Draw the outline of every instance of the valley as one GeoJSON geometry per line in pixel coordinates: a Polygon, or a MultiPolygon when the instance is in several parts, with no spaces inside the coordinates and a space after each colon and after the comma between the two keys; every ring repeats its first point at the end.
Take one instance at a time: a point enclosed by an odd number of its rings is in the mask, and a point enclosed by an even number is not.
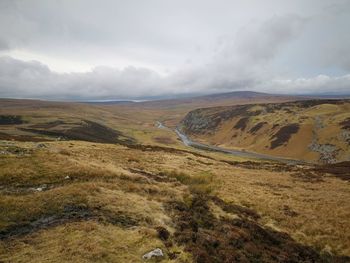
{"type": "Polygon", "coordinates": [[[182,101],[172,103],[148,102],[115,105],[2,99],[0,105],[0,262],[264,262],[346,262],[350,260],[349,223],[350,176],[349,146],[336,135],[348,130],[349,102],[345,100],[317,101],[284,97],[283,102],[273,97],[247,101],[231,98],[231,103],[221,107],[221,98],[208,104],[201,101],[182,107],[182,101]],[[323,150],[327,142],[337,147],[336,161],[324,161],[317,149],[323,150]],[[144,259],[143,255],[158,248],[164,254],[158,258],[144,259]],[[298,123],[297,129],[287,125],[298,123]]]}

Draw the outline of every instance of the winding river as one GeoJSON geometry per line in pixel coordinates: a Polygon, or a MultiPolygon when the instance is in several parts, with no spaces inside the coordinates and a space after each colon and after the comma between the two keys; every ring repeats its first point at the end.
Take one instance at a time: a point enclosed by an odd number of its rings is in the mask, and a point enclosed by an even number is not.
{"type": "MultiPolygon", "coordinates": [[[[240,157],[252,158],[271,161],[277,161],[289,164],[301,164],[305,163],[305,162],[298,160],[291,159],[269,155],[250,152],[238,150],[228,149],[216,146],[196,142],[190,139],[187,135],[182,132],[177,128],[174,130],[185,146],[187,146],[203,150],[220,152],[240,157]]],[[[164,129],[173,130],[168,127],[167,127],[162,123],[158,121],[157,120],[156,125],[159,129],[164,129]]]]}

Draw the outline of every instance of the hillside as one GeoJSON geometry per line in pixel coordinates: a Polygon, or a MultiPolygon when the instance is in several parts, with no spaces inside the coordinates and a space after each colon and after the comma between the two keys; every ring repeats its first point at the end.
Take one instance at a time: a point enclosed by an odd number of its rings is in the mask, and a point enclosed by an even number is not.
{"type": "MultiPolygon", "coordinates": [[[[172,117],[171,112],[158,109],[129,108],[115,105],[110,106],[26,100],[0,100],[0,261],[8,263],[19,262],[236,262],[343,262],[350,260],[349,227],[349,199],[350,161],[332,165],[289,165],[274,161],[269,162],[196,149],[184,146],[171,129],[159,129],[154,125],[155,119],[172,117]],[[158,248],[162,250],[163,256],[149,260],[142,258],[145,254],[158,248]]],[[[346,107],[341,102],[337,102],[336,107],[346,107]]],[[[343,122],[344,128],[348,129],[349,122],[343,122]]]]}
{"type": "MultiPolygon", "coordinates": [[[[247,91],[234,91],[236,92],[209,94],[209,95],[189,97],[169,99],[144,101],[144,102],[131,103],[117,106],[113,106],[113,104],[106,103],[99,105],[104,105],[110,109],[120,109],[126,112],[134,113],[136,111],[141,111],[143,115],[135,116],[137,118],[146,115],[153,116],[153,121],[162,121],[167,126],[173,128],[183,119],[188,112],[198,108],[220,106],[225,106],[260,103],[273,103],[300,100],[304,100],[307,98],[287,95],[279,95],[247,91]]],[[[139,120],[143,121],[144,119],[139,120]]]]}
{"type": "Polygon", "coordinates": [[[350,100],[309,100],[307,101],[229,106],[197,109],[188,113],[179,126],[182,130],[194,140],[228,148],[244,149],[248,151],[321,163],[331,163],[350,160],[350,132],[349,128],[350,114],[350,100]]]}

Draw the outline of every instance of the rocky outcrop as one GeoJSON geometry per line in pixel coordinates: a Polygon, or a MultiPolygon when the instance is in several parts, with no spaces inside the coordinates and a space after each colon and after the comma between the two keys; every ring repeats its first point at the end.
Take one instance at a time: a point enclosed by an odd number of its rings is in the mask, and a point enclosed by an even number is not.
{"type": "MultiPolygon", "coordinates": [[[[220,107],[206,108],[194,110],[188,113],[185,117],[180,124],[180,128],[184,131],[189,134],[197,134],[211,133],[215,131],[223,122],[239,116],[242,117],[247,117],[251,116],[255,113],[247,111],[253,106],[251,105],[237,105],[239,106],[225,107],[220,107]]],[[[245,124],[248,120],[242,120],[245,124]]]]}

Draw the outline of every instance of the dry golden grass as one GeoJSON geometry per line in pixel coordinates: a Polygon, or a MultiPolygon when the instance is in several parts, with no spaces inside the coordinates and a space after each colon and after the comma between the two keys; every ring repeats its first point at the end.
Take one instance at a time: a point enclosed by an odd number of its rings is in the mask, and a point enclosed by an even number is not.
{"type": "MultiPolygon", "coordinates": [[[[84,208],[93,213],[92,218],[63,221],[61,225],[36,230],[31,234],[17,237],[12,240],[2,241],[0,250],[5,262],[22,262],[25,258],[56,261],[61,257],[63,262],[73,258],[75,262],[137,262],[147,250],[159,246],[165,249],[164,245],[154,233],[155,226],[165,226],[171,233],[174,222],[164,208],[165,204],[171,200],[181,200],[188,202],[189,191],[216,195],[228,202],[249,207],[259,213],[262,217],[260,224],[287,232],[299,242],[311,245],[317,249],[350,256],[349,227],[349,205],[350,193],[348,182],[332,177],[328,177],[319,182],[309,182],[282,167],[277,171],[270,171],[258,164],[255,170],[228,164],[230,157],[215,153],[209,153],[206,157],[186,152],[169,152],[165,150],[140,150],[117,145],[76,142],[46,142],[46,148],[37,149],[34,143],[15,143],[17,147],[31,149],[29,153],[23,156],[11,155],[0,156],[0,180],[3,187],[0,193],[0,229],[4,229],[54,215],[65,215],[66,207],[75,207],[84,208]],[[32,189],[46,184],[47,189],[40,192],[32,189]]],[[[179,262],[189,261],[189,255],[174,244],[167,250],[180,250],[179,262]]],[[[215,205],[210,204],[213,215],[232,217],[215,205]]],[[[299,168],[302,174],[304,168],[299,168]]]]}
{"type": "Polygon", "coordinates": [[[229,172],[222,172],[220,178],[221,182],[221,186],[218,191],[218,195],[226,201],[247,206],[259,212],[262,217],[261,223],[270,227],[289,233],[298,241],[314,246],[321,250],[348,255],[350,254],[350,234],[348,230],[350,227],[350,205],[348,201],[350,197],[350,190],[348,182],[333,178],[324,178],[324,181],[318,182],[306,182],[288,172],[276,172],[257,170],[247,170],[238,168],[234,168],[229,172]]]}
{"type": "MultiPolygon", "coordinates": [[[[158,237],[156,231],[146,228],[141,227],[134,229],[126,229],[111,225],[102,225],[93,221],[87,221],[85,222],[76,222],[63,225],[46,230],[40,231],[34,234],[15,240],[6,243],[2,242],[0,250],[2,262],[10,263],[25,262],[82,262],[124,262],[122,263],[142,262],[140,255],[153,249],[158,247],[166,251],[167,249],[158,237]]],[[[191,262],[191,257],[189,253],[184,253],[182,248],[174,246],[172,252],[182,252],[177,260],[164,260],[161,262],[191,262]]],[[[148,262],[154,262],[153,260],[148,262]]]]}

